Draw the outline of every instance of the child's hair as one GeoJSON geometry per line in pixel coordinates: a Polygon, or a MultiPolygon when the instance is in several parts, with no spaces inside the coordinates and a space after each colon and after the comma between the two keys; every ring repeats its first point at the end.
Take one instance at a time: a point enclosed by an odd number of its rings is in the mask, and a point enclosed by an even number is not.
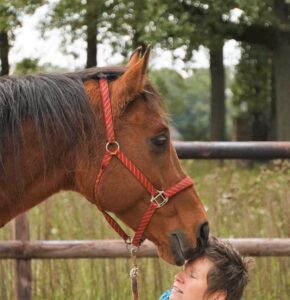
{"type": "Polygon", "coordinates": [[[222,291],[226,292],[226,300],[237,300],[241,299],[245,287],[249,281],[249,267],[252,263],[252,259],[248,258],[243,258],[233,247],[230,243],[221,240],[214,237],[210,237],[206,248],[203,256],[210,260],[214,265],[210,270],[207,276],[208,286],[206,294],[209,295],[217,291],[222,291]]]}

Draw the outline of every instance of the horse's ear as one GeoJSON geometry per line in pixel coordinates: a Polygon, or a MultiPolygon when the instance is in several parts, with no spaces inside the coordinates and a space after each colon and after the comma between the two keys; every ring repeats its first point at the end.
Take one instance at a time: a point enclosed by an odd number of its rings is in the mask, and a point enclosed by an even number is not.
{"type": "MultiPolygon", "coordinates": [[[[116,80],[112,82],[112,91],[111,89],[112,105],[115,113],[119,113],[123,111],[129,102],[135,98],[143,89],[145,84],[146,78],[146,73],[148,65],[151,50],[149,46],[142,57],[138,59],[137,63],[134,64],[129,62],[128,68],[123,75],[116,80]]],[[[137,52],[131,57],[131,59],[137,60],[137,52]]]]}
{"type": "Polygon", "coordinates": [[[126,66],[129,68],[136,64],[142,57],[142,48],[141,46],[134,50],[134,51],[131,55],[129,61],[126,66]]]}

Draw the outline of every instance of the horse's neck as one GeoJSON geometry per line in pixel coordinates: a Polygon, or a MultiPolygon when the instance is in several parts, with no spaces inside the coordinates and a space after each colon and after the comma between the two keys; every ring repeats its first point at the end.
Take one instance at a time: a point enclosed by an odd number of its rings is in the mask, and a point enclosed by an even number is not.
{"type": "Polygon", "coordinates": [[[67,149],[62,149],[62,142],[56,143],[57,147],[48,151],[44,148],[40,141],[36,138],[34,134],[26,135],[29,133],[24,131],[24,135],[26,139],[25,143],[21,145],[19,158],[14,156],[12,144],[7,143],[6,150],[4,154],[4,171],[0,173],[0,227],[19,214],[33,207],[51,195],[63,189],[71,189],[73,184],[73,172],[69,173],[68,171],[73,170],[71,154],[67,149]]]}

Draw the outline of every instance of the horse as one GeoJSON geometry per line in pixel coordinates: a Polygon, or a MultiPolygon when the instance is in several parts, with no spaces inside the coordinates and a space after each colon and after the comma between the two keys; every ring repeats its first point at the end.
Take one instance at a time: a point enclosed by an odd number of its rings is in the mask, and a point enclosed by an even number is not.
{"type": "Polygon", "coordinates": [[[139,47],[132,54],[126,66],[120,67],[97,67],[79,71],[61,74],[45,74],[1,77],[0,84],[0,228],[19,214],[35,206],[50,196],[62,190],[70,190],[78,192],[104,212],[113,214],[125,224],[136,232],[144,214],[150,205],[154,205],[154,213],[147,222],[139,238],[151,240],[157,247],[160,257],[171,264],[182,265],[184,261],[202,253],[208,239],[209,229],[206,212],[192,184],[183,187],[169,200],[164,189],[168,188],[171,192],[186,176],[181,166],[171,140],[168,119],[161,97],[148,79],[147,72],[150,53],[149,47],[144,53],[139,47]],[[106,82],[105,87],[110,99],[111,123],[115,141],[106,141],[107,132],[102,105],[101,79],[106,82]],[[140,177],[132,176],[132,172],[114,157],[122,152],[129,158],[140,177]],[[140,182],[142,178],[158,191],[157,195],[148,195],[148,190],[140,182]],[[110,163],[103,167],[103,158],[110,154],[110,163]],[[98,177],[98,186],[96,189],[96,177],[98,177]]]}

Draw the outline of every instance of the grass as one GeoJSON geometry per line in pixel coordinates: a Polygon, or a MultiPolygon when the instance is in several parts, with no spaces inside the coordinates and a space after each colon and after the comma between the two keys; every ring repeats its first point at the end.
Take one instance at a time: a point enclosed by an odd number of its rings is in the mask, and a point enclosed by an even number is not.
{"type": "MultiPolygon", "coordinates": [[[[290,166],[288,162],[277,161],[269,163],[260,163],[251,168],[237,167],[237,162],[191,161],[183,161],[183,165],[196,182],[196,188],[207,209],[211,227],[211,233],[223,238],[234,237],[289,237],[290,177],[290,166]]],[[[32,260],[33,276],[33,300],[40,300],[75,300],[131,299],[128,274],[131,264],[127,259],[82,259],[80,260],[32,260]]],[[[31,210],[29,214],[31,235],[31,239],[95,239],[118,238],[94,207],[75,193],[61,193],[49,199],[42,204],[31,210]]],[[[246,291],[244,300],[287,300],[290,293],[290,267],[289,258],[257,258],[251,282],[246,291]]],[[[171,286],[173,276],[180,269],[169,265],[158,259],[139,259],[141,269],[140,280],[140,287],[141,299],[146,300],[157,299],[163,291],[171,286]]],[[[13,278],[14,262],[5,260],[0,262],[0,300],[7,300],[15,299],[13,278]]],[[[10,224],[0,231],[0,239],[7,240],[12,238],[12,226],[10,224]]]]}

